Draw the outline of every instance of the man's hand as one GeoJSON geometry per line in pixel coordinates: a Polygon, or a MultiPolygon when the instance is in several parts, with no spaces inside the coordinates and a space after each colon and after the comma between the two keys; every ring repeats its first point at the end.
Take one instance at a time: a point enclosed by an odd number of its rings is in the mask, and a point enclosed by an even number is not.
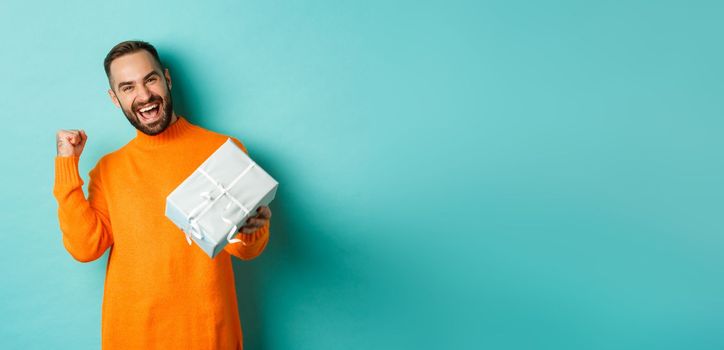
{"type": "Polygon", "coordinates": [[[257,214],[248,218],[245,225],[241,227],[240,232],[245,234],[249,234],[256,231],[267,223],[271,217],[271,211],[269,207],[265,206],[260,206],[257,210],[257,214]]]}
{"type": "Polygon", "coordinates": [[[87,140],[87,136],[83,130],[65,130],[61,129],[56,133],[57,155],[62,157],[75,156],[80,156],[87,140]]]}

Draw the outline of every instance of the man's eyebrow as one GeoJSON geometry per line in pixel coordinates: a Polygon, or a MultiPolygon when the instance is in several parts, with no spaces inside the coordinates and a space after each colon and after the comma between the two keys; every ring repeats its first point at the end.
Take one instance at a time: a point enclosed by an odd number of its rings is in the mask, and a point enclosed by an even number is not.
{"type": "MultiPolygon", "coordinates": [[[[161,75],[156,71],[154,70],[147,74],[142,80],[145,80],[154,75],[159,76],[161,75]]],[[[124,86],[133,84],[133,82],[131,81],[125,81],[127,82],[122,82],[118,84],[117,83],[117,88],[119,89],[124,86]]]]}

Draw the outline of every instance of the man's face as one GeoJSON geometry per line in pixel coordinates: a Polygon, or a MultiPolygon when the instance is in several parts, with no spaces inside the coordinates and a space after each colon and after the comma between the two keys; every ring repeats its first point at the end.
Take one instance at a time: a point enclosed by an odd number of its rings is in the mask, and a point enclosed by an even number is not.
{"type": "Polygon", "coordinates": [[[156,135],[165,130],[170,124],[174,115],[171,94],[170,95],[171,81],[168,69],[162,72],[152,55],[144,50],[121,56],[112,61],[110,68],[110,76],[109,80],[111,87],[108,92],[115,105],[121,108],[126,117],[135,128],[148,135],[156,135]]]}

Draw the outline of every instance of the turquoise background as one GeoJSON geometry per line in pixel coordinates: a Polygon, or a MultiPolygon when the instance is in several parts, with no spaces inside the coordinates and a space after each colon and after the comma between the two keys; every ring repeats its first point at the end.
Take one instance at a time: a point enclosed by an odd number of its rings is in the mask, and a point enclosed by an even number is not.
{"type": "Polygon", "coordinates": [[[257,161],[282,183],[273,210],[271,242],[262,256],[251,262],[234,261],[246,349],[724,349],[723,161],[724,5],[716,1],[301,1],[36,2],[0,1],[0,107],[3,130],[0,147],[4,161],[0,210],[1,233],[0,349],[97,349],[100,345],[100,310],[107,255],[87,265],[76,262],[63,248],[52,190],[56,129],[84,128],[90,136],[79,167],[84,180],[99,158],[133,138],[135,131],[109,99],[101,60],[114,44],[125,39],[145,39],[157,46],[174,79],[176,110],[201,126],[238,137],[257,161]]]}

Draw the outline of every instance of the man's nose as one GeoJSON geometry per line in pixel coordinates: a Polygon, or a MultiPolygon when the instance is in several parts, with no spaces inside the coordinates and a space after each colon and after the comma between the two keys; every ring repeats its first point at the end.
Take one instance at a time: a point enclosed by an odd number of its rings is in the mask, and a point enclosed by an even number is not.
{"type": "Polygon", "coordinates": [[[149,99],[151,95],[149,90],[148,89],[145,85],[141,85],[138,90],[137,97],[140,100],[144,102],[147,102],[149,99]]]}

